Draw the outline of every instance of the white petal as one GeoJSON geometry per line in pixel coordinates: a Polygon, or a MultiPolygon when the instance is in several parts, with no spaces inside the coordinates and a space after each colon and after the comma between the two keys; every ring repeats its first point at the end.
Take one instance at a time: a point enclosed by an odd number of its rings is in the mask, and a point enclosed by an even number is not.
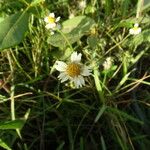
{"type": "Polygon", "coordinates": [[[66,71],[67,65],[67,64],[61,61],[56,61],[55,66],[56,69],[61,72],[66,71]]]}
{"type": "Polygon", "coordinates": [[[61,80],[61,83],[67,81],[69,79],[68,75],[64,72],[60,73],[61,74],[57,77],[61,80]]]}
{"type": "Polygon", "coordinates": [[[132,36],[134,33],[134,29],[131,28],[129,31],[129,32],[132,36]]]}
{"type": "Polygon", "coordinates": [[[136,23],[135,22],[134,27],[138,27],[139,25],[140,24],[136,23]]]}
{"type": "Polygon", "coordinates": [[[76,88],[83,87],[81,86],[85,85],[85,82],[83,76],[80,76],[73,78],[73,82],[74,82],[76,88]]]}
{"type": "Polygon", "coordinates": [[[45,27],[48,29],[52,29],[55,28],[55,24],[47,24],[45,27]]]}
{"type": "Polygon", "coordinates": [[[78,78],[74,78],[73,80],[75,87],[75,88],[79,88],[80,85],[80,81],[79,83],[78,78]]]}
{"type": "Polygon", "coordinates": [[[61,81],[63,78],[65,78],[66,74],[65,72],[61,72],[58,77],[61,81]]]}
{"type": "Polygon", "coordinates": [[[61,80],[61,83],[67,81],[69,79],[67,75],[61,80]]]}
{"type": "Polygon", "coordinates": [[[131,28],[129,31],[130,34],[132,35],[136,35],[140,33],[141,33],[141,28],[139,27],[133,27],[135,28],[131,28]]]}
{"type": "Polygon", "coordinates": [[[45,27],[48,29],[52,29],[56,27],[56,23],[48,23],[45,27]]]}
{"type": "Polygon", "coordinates": [[[81,55],[81,53],[77,54],[77,52],[73,52],[71,56],[71,61],[74,62],[78,62],[78,64],[81,60],[82,53],[81,55]]]}
{"type": "Polygon", "coordinates": [[[61,29],[61,25],[59,23],[58,25],[57,23],[56,28],[60,30],[61,29]]]}
{"type": "Polygon", "coordinates": [[[59,21],[61,17],[60,16],[56,18],[55,22],[58,22],[59,21]]]}
{"type": "Polygon", "coordinates": [[[86,76],[87,76],[91,75],[91,71],[89,67],[84,65],[82,68],[82,70],[81,75],[86,76]]]}
{"type": "Polygon", "coordinates": [[[85,81],[83,77],[84,76],[79,75],[78,77],[80,81],[81,85],[82,87],[82,85],[85,86],[85,81]]]}
{"type": "Polygon", "coordinates": [[[137,30],[137,34],[141,33],[141,28],[138,28],[137,30]]]}
{"type": "Polygon", "coordinates": [[[54,31],[51,30],[50,34],[53,35],[54,35],[54,31]]]}
{"type": "Polygon", "coordinates": [[[50,17],[55,18],[55,14],[54,13],[50,13],[49,16],[50,17]]]}
{"type": "Polygon", "coordinates": [[[48,23],[45,27],[45,28],[50,29],[50,25],[48,23]]]}
{"type": "Polygon", "coordinates": [[[45,17],[44,20],[47,24],[49,21],[48,22],[48,17],[45,17]]]}

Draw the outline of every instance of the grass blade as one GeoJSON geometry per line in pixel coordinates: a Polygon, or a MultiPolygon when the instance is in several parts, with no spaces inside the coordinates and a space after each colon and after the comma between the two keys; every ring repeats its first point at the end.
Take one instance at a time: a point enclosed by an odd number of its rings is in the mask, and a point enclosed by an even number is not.
{"type": "Polygon", "coordinates": [[[119,110],[119,109],[108,107],[107,111],[108,109],[108,112],[116,114],[120,116],[122,116],[122,117],[137,123],[142,124],[143,124],[143,121],[139,120],[140,119],[135,118],[132,116],[124,112],[119,110]]]}
{"type": "Polygon", "coordinates": [[[108,106],[104,105],[99,109],[99,111],[94,121],[96,123],[102,115],[103,114],[107,107],[108,106]]]}
{"type": "Polygon", "coordinates": [[[0,140],[0,147],[1,147],[7,150],[12,150],[4,141],[3,142],[1,138],[0,140]]]}
{"type": "Polygon", "coordinates": [[[24,123],[24,120],[12,120],[14,121],[9,121],[1,122],[0,125],[0,129],[4,130],[9,129],[17,129],[22,127],[24,123]]]}

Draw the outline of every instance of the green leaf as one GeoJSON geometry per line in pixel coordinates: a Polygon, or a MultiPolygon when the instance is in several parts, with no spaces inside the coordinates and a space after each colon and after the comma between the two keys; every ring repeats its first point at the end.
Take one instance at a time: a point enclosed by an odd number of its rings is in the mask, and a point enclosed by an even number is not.
{"type": "Polygon", "coordinates": [[[16,129],[21,128],[24,124],[24,120],[14,120],[12,121],[0,122],[0,129],[4,129],[2,130],[9,129],[16,129]]]}
{"type": "Polygon", "coordinates": [[[90,47],[94,49],[97,47],[99,41],[97,40],[99,40],[96,36],[92,35],[93,36],[89,36],[87,39],[87,42],[90,47]]]}
{"type": "Polygon", "coordinates": [[[127,15],[129,8],[129,6],[131,2],[130,0],[123,0],[122,4],[121,5],[121,13],[123,17],[127,15]]]}
{"type": "Polygon", "coordinates": [[[116,114],[125,118],[134,122],[141,124],[143,124],[143,121],[139,120],[140,119],[135,118],[132,116],[122,111],[121,111],[118,109],[110,107],[107,107],[108,112],[116,114]]]}
{"type": "Polygon", "coordinates": [[[143,10],[150,8],[150,1],[149,0],[145,0],[144,3],[143,10]]]}
{"type": "Polygon", "coordinates": [[[11,150],[11,149],[4,141],[3,142],[1,138],[0,141],[0,147],[1,147],[7,150],[11,150]]]}
{"type": "Polygon", "coordinates": [[[63,27],[62,32],[65,33],[78,32],[83,33],[88,32],[89,29],[95,24],[94,20],[88,17],[84,16],[78,16],[76,17],[75,17],[71,19],[64,21],[62,25],[63,25],[63,27]]]}
{"type": "Polygon", "coordinates": [[[105,111],[107,107],[106,105],[103,105],[100,109],[94,121],[96,123],[105,111]]]}
{"type": "Polygon", "coordinates": [[[144,42],[150,42],[150,29],[148,29],[141,32],[141,33],[135,36],[133,36],[133,40],[129,40],[131,41],[131,46],[135,46],[133,45],[137,46],[143,43],[144,42]]]}
{"type": "Polygon", "coordinates": [[[63,150],[63,148],[65,144],[65,142],[63,140],[59,145],[57,149],[55,150],[63,150]]]}
{"type": "Polygon", "coordinates": [[[6,98],[6,96],[0,94],[0,103],[3,103],[9,100],[9,99],[6,98]]]}
{"type": "Polygon", "coordinates": [[[102,150],[107,150],[105,141],[104,140],[103,136],[101,136],[101,142],[102,150]]]}
{"type": "Polygon", "coordinates": [[[110,15],[112,11],[113,1],[114,0],[105,0],[105,6],[104,4],[105,10],[105,12],[106,16],[110,15]]]}
{"type": "Polygon", "coordinates": [[[54,46],[57,47],[63,48],[67,46],[67,45],[72,44],[76,42],[84,35],[88,33],[89,33],[90,29],[94,26],[95,23],[94,20],[85,16],[77,16],[62,23],[62,29],[61,33],[57,33],[53,35],[48,38],[48,43],[49,43],[54,46]],[[68,43],[69,41],[69,44],[68,43]]]}
{"type": "MultiPolygon", "coordinates": [[[[118,22],[118,20],[116,21],[114,25],[114,29],[122,27],[125,27],[129,29],[129,28],[133,28],[134,23],[137,22],[136,18],[135,17],[133,18],[125,19],[118,22]]],[[[149,16],[145,16],[143,19],[143,15],[142,17],[139,17],[138,20],[140,23],[140,25],[149,23],[150,21],[150,17],[149,16]]]]}
{"type": "Polygon", "coordinates": [[[45,1],[46,0],[33,0],[31,4],[31,6],[35,6],[45,1]]]}
{"type": "Polygon", "coordinates": [[[129,76],[132,72],[131,70],[129,73],[125,74],[125,76],[123,76],[121,80],[117,86],[115,90],[117,90],[127,81],[129,76]]]}
{"type": "Polygon", "coordinates": [[[25,33],[28,29],[28,24],[29,14],[26,12],[20,12],[16,14],[10,16],[5,19],[0,24],[0,50],[2,50],[6,48],[12,47],[12,46],[16,45],[21,42],[23,38],[25,33]]]}

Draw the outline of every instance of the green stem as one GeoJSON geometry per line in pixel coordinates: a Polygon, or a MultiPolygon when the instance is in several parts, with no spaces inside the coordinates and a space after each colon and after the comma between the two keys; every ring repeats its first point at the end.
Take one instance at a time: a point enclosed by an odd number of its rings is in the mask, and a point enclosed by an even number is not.
{"type": "Polygon", "coordinates": [[[126,54],[124,54],[123,59],[123,75],[125,76],[127,73],[127,66],[128,62],[127,61],[126,54]]]}
{"type": "MultiPolygon", "coordinates": [[[[10,56],[10,55],[9,51],[7,54],[9,62],[11,73],[12,71],[12,80],[13,86],[12,84],[10,92],[10,96],[11,104],[10,102],[11,115],[11,119],[14,120],[15,120],[15,98],[14,97],[15,93],[14,78],[14,68],[12,60],[10,56]]],[[[21,140],[21,137],[22,139],[21,134],[19,129],[16,129],[17,134],[18,134],[21,140]]]]}
{"type": "Polygon", "coordinates": [[[100,102],[104,104],[105,102],[105,100],[102,89],[102,86],[100,82],[99,75],[98,67],[96,65],[94,68],[94,77],[96,88],[98,92],[100,100],[100,102]]]}
{"type": "Polygon", "coordinates": [[[136,18],[138,19],[141,15],[142,9],[143,3],[144,5],[144,0],[138,0],[137,9],[136,14],[136,18]]]}
{"type": "Polygon", "coordinates": [[[62,36],[65,40],[72,51],[73,51],[73,48],[69,41],[62,31],[61,31],[57,29],[57,30],[62,36]]]}
{"type": "Polygon", "coordinates": [[[16,87],[12,86],[11,87],[11,119],[14,120],[15,120],[15,108],[14,95],[14,88],[16,87]]]}

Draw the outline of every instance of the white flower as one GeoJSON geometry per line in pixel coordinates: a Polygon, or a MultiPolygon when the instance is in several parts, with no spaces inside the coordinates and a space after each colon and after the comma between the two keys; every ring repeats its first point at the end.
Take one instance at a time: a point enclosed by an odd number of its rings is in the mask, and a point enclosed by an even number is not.
{"type": "Polygon", "coordinates": [[[82,9],[86,8],[86,2],[87,1],[83,0],[79,2],[79,8],[82,9]]]}
{"type": "Polygon", "coordinates": [[[45,17],[44,20],[46,22],[46,26],[44,26],[48,29],[52,29],[56,28],[58,23],[60,19],[60,17],[55,18],[55,14],[54,13],[50,13],[49,16],[45,17]]]}
{"type": "Polygon", "coordinates": [[[61,79],[61,82],[65,82],[65,81],[69,80],[74,83],[75,87],[78,88],[84,86],[85,84],[84,76],[88,76],[91,75],[91,71],[89,67],[85,65],[84,66],[81,62],[81,58],[82,54],[81,53],[77,54],[77,52],[73,52],[71,56],[71,62],[67,64],[64,62],[60,61],[56,61],[55,69],[56,68],[59,72],[60,70],[60,75],[58,77],[60,81],[61,79]]]}
{"type": "Polygon", "coordinates": [[[109,70],[111,68],[113,61],[111,57],[107,57],[103,64],[104,70],[109,70]]]}
{"type": "Polygon", "coordinates": [[[140,28],[138,23],[135,23],[133,28],[130,29],[129,32],[131,35],[136,35],[140,33],[141,33],[141,28],[140,28]]]}

